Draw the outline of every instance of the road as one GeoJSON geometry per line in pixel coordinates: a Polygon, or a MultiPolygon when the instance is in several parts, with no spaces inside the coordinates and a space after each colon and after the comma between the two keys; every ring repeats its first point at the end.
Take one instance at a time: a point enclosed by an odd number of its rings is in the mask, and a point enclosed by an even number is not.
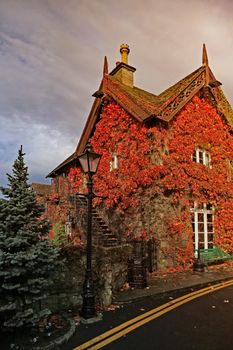
{"type": "Polygon", "coordinates": [[[167,295],[163,298],[150,297],[139,302],[128,305],[114,311],[104,313],[104,317],[102,321],[89,325],[82,325],[78,327],[74,336],[67,345],[62,348],[62,350],[100,349],[111,350],[127,350],[131,349],[140,350],[165,350],[169,349],[190,350],[233,350],[233,281],[223,284],[210,287],[197,291],[191,291],[182,295],[167,295]]]}

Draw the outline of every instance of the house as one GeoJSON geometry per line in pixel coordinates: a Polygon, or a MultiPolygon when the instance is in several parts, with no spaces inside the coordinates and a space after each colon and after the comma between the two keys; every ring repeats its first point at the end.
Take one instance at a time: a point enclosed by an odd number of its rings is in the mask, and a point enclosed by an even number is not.
{"type": "Polygon", "coordinates": [[[51,194],[51,185],[47,184],[36,183],[32,183],[31,186],[31,188],[35,191],[37,198],[38,202],[46,206],[48,198],[51,194]]]}
{"type": "Polygon", "coordinates": [[[71,235],[78,235],[80,239],[84,239],[81,214],[85,200],[73,195],[85,191],[85,178],[81,172],[78,157],[84,150],[89,139],[95,151],[102,154],[98,171],[94,178],[94,188],[97,195],[94,217],[98,219],[105,231],[99,241],[107,245],[116,245],[122,242],[144,242],[140,249],[144,249],[144,254],[149,256],[153,269],[167,269],[178,271],[188,268],[200,249],[203,254],[212,252],[216,247],[226,257],[233,253],[233,139],[232,135],[233,111],[221,88],[221,84],[215,77],[209,66],[206,48],[203,44],[202,65],[177,83],[157,95],[138,88],[134,84],[135,68],[128,64],[129,49],[127,43],[120,46],[121,60],[112,71],[108,72],[107,58],[104,59],[103,78],[98,89],[93,95],[94,101],[81,137],[73,154],[49,173],[53,183],[53,198],[57,200],[55,212],[60,212],[63,222],[70,222],[71,235]]]}

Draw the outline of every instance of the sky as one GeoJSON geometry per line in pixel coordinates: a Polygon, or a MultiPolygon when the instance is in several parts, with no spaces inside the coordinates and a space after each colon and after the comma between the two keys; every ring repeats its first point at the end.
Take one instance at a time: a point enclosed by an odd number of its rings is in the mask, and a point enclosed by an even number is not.
{"type": "Polygon", "coordinates": [[[101,80],[104,56],[107,56],[110,70],[114,69],[116,61],[120,60],[119,46],[126,42],[130,47],[129,64],[135,67],[135,85],[153,93],[158,94],[201,66],[202,44],[206,43],[209,59],[209,64],[217,80],[221,81],[223,90],[229,102],[233,105],[233,71],[232,67],[233,49],[233,0],[70,0],[0,0],[0,185],[6,186],[7,180],[6,173],[11,173],[12,165],[17,156],[19,147],[23,145],[26,163],[29,169],[30,182],[50,183],[46,175],[70,155],[74,152],[93,102],[92,94],[97,90],[101,80]]]}

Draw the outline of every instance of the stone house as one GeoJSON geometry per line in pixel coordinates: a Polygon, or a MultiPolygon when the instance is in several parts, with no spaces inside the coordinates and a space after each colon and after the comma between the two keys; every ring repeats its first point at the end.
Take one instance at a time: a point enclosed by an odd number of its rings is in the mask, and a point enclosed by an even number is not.
{"type": "Polygon", "coordinates": [[[203,44],[202,65],[184,78],[158,95],[142,90],[134,85],[134,76],[136,69],[128,64],[129,46],[123,43],[120,48],[121,60],[112,71],[108,72],[107,58],[104,59],[103,77],[98,90],[93,94],[94,100],[81,137],[73,154],[48,174],[52,179],[53,193],[48,204],[52,221],[62,220],[70,239],[79,242],[85,240],[85,198],[79,194],[85,192],[85,178],[81,172],[78,156],[84,152],[86,144],[90,140],[95,151],[102,154],[101,162],[97,173],[94,178],[95,192],[98,196],[93,210],[94,226],[94,243],[108,247],[122,245],[123,243],[136,242],[134,254],[141,254],[147,256],[149,260],[150,271],[159,270],[179,271],[190,267],[199,248],[203,254],[213,252],[216,247],[227,255],[233,253],[233,190],[232,186],[233,152],[232,126],[233,122],[233,112],[221,88],[221,84],[215,77],[209,66],[206,48],[203,44]]]}

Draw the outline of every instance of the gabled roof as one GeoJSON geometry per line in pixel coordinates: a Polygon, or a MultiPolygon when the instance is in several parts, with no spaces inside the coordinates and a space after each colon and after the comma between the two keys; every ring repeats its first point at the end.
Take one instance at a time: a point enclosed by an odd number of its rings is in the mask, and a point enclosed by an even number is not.
{"type": "MultiPolygon", "coordinates": [[[[109,96],[125,109],[129,114],[137,120],[142,123],[151,118],[154,118],[169,122],[182,108],[186,104],[204,87],[209,88],[216,102],[217,109],[225,118],[231,127],[233,124],[233,112],[231,107],[224,95],[220,87],[221,83],[217,81],[209,67],[207,53],[205,45],[203,47],[202,66],[181,80],[158,95],[153,94],[137,87],[126,85],[119,81],[114,75],[117,70],[119,71],[120,67],[116,68],[108,75],[108,68],[107,59],[104,60],[103,78],[98,91],[94,94],[95,98],[92,108],[89,115],[81,137],[75,152],[49,174],[48,177],[55,176],[55,172],[61,172],[63,167],[75,160],[83,152],[87,142],[93,132],[100,110],[102,101],[107,96],[109,96]]],[[[122,62],[120,65],[124,67],[128,66],[130,70],[134,72],[134,68],[122,62]]]]}
{"type": "Polygon", "coordinates": [[[110,96],[133,116],[139,121],[143,122],[149,118],[154,117],[168,121],[172,118],[172,115],[167,116],[163,113],[170,104],[177,99],[178,96],[184,91],[190,88],[193,97],[198,90],[205,85],[204,77],[205,67],[202,66],[174,85],[167,89],[159,95],[155,95],[139,88],[135,87],[131,87],[123,84],[115,78],[110,76],[104,77],[104,93],[110,96]],[[194,86],[194,82],[198,82],[200,83],[194,86]]]}

